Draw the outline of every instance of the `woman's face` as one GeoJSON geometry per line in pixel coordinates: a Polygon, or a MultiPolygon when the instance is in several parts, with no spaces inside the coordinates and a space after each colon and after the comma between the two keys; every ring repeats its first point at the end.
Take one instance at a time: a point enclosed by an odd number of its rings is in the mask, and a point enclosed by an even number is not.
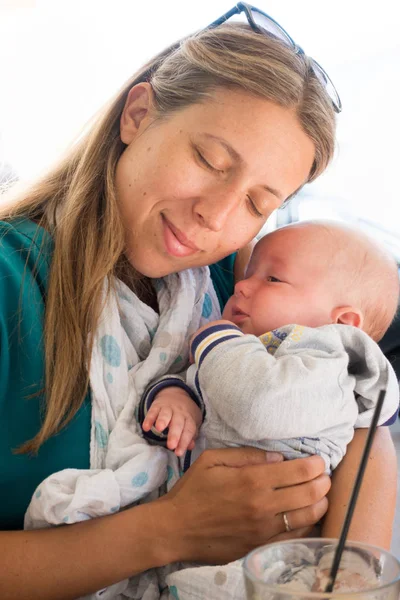
{"type": "Polygon", "coordinates": [[[152,105],[152,94],[150,84],[140,84],[131,90],[121,120],[121,139],[127,146],[119,160],[116,171],[117,196],[126,231],[127,258],[139,273],[151,277],[158,277],[185,269],[214,263],[247,244],[258,232],[272,212],[290,195],[306,181],[314,159],[314,145],[302,129],[293,111],[243,92],[220,88],[204,103],[192,105],[157,121],[152,105]]]}

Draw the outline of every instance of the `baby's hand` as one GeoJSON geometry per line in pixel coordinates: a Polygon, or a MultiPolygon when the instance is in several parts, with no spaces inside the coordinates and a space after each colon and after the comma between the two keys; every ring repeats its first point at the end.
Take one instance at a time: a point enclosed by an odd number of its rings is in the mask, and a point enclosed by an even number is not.
{"type": "Polygon", "coordinates": [[[202,420],[201,410],[187,393],[181,388],[171,386],[160,391],[157,395],[146,415],[142,427],[144,431],[148,431],[154,426],[157,431],[162,432],[168,427],[169,428],[167,442],[167,446],[170,450],[174,450],[177,456],[183,456],[186,451],[194,449],[194,442],[197,436],[202,420]]]}

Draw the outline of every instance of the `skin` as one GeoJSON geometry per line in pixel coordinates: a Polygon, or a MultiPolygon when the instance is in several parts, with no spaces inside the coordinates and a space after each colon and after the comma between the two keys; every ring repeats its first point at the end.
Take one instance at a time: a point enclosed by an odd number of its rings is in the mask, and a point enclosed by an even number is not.
{"type": "Polygon", "coordinates": [[[265,453],[254,449],[231,449],[205,452],[168,495],[154,502],[133,508],[114,515],[68,526],[34,531],[0,532],[1,548],[8,548],[0,562],[0,597],[4,600],[72,600],[150,568],[184,560],[212,563],[224,563],[244,555],[252,548],[268,541],[305,536],[310,530],[309,525],[316,522],[326,512],[327,502],[325,496],[330,486],[329,478],[322,476],[323,461],[318,457],[293,461],[282,471],[280,463],[268,464],[265,453]],[[294,525],[300,528],[289,535],[285,533],[280,512],[282,508],[292,511],[294,525]],[[290,481],[296,488],[296,499],[285,490],[290,481]]]}
{"type": "MultiPolygon", "coordinates": [[[[364,542],[390,550],[395,512],[397,491],[396,484],[397,462],[396,454],[389,427],[380,427],[376,431],[366,470],[348,535],[348,539],[364,542]]],[[[333,474],[331,491],[328,495],[330,509],[325,517],[322,529],[322,535],[326,537],[338,537],[344,520],[355,478],[368,433],[368,429],[358,429],[347,449],[345,457],[333,474]]]]}
{"type": "MultiPolygon", "coordinates": [[[[362,327],[364,317],[360,308],[343,302],[343,289],[348,290],[346,286],[339,286],[333,270],[327,279],[326,270],[327,261],[332,268],[338,245],[328,243],[342,236],[340,245],[347,244],[349,250],[354,243],[359,250],[360,242],[354,232],[336,227],[334,238],[327,239],[324,229],[304,224],[295,224],[270,234],[258,243],[252,261],[248,264],[250,253],[246,253],[241,261],[243,273],[248,265],[244,280],[235,285],[235,294],[226,306],[223,316],[232,321],[245,332],[260,335],[266,331],[291,322],[295,310],[296,317],[295,321],[310,326],[339,322],[362,327]],[[244,307],[249,317],[238,322],[232,314],[232,306],[240,301],[247,303],[244,307]],[[275,277],[285,281],[284,286],[270,280],[275,277]],[[295,256],[296,269],[287,270],[293,261],[295,256]],[[279,250],[279,260],[276,264],[274,254],[279,250]]],[[[367,543],[390,549],[396,502],[396,456],[389,429],[381,426],[376,432],[361,490],[348,535],[348,539],[367,543]],[[385,505],[385,513],[380,509],[385,505]]],[[[155,414],[147,413],[150,418],[145,427],[149,429],[154,421],[155,427],[161,431],[169,425],[168,446],[180,456],[185,452],[185,445],[196,437],[201,417],[199,409],[178,389],[178,397],[170,387],[162,392],[150,409],[155,414]],[[180,405],[180,420],[173,422],[175,401],[180,405]],[[195,429],[194,435],[185,435],[185,427],[187,420],[191,421],[189,428],[195,429]],[[190,403],[194,416],[185,412],[190,403]]],[[[347,449],[346,455],[331,477],[333,485],[328,495],[330,506],[322,525],[322,536],[330,538],[339,537],[368,430],[358,429],[347,449]]]]}
{"type": "Polygon", "coordinates": [[[118,199],[126,228],[127,256],[136,270],[145,276],[156,277],[192,267],[211,264],[244,246],[253,239],[272,212],[290,195],[306,181],[314,159],[314,146],[300,126],[293,112],[243,92],[219,89],[207,103],[192,105],[165,119],[158,119],[152,104],[151,86],[141,84],[132,89],[121,122],[121,139],[128,145],[117,166],[116,179],[118,199]],[[187,236],[186,244],[180,244],[170,227],[187,236]],[[178,255],[171,254],[171,245],[175,248],[178,255]]]}
{"type": "MultiPolygon", "coordinates": [[[[350,539],[375,543],[387,548],[390,548],[392,522],[393,524],[396,491],[395,476],[395,450],[388,429],[382,428],[377,433],[370,454],[370,462],[364,477],[364,495],[359,500],[350,531],[350,539]],[[384,515],[379,510],[380,501],[389,506],[384,515]],[[380,519],[370,517],[372,507],[380,515],[380,519]],[[371,469],[372,464],[379,464],[379,468],[371,469]]],[[[348,448],[347,454],[333,476],[334,490],[330,495],[332,506],[323,528],[323,534],[329,537],[339,537],[345,510],[351,489],[354,474],[358,466],[365,441],[366,430],[358,430],[348,448]]],[[[153,406],[160,400],[160,405],[167,406],[176,400],[174,392],[180,396],[183,405],[187,400],[181,390],[172,390],[168,387],[158,394],[153,406]]],[[[235,274],[238,280],[244,271],[252,248],[248,245],[239,254],[239,260],[235,266],[235,274]]],[[[168,445],[180,455],[184,452],[185,440],[179,448],[181,426],[177,430],[172,432],[168,445]]],[[[341,311],[343,323],[357,325],[357,311],[341,311]],[[350,317],[350,321],[346,317],[346,312],[350,317]]],[[[161,432],[168,424],[170,414],[162,415],[156,426],[161,432]]],[[[293,529],[301,525],[297,512],[293,523],[294,513],[290,513],[290,522],[293,529]]],[[[197,434],[199,418],[198,412],[194,419],[197,434]]],[[[222,126],[224,114],[219,114],[218,125],[222,126]]],[[[241,120],[246,111],[240,111],[237,123],[241,120]]],[[[234,121],[230,120],[226,127],[229,132],[234,121]]],[[[272,181],[272,186],[288,180],[282,179],[278,182],[272,181]]],[[[144,428],[151,428],[150,421],[144,424],[144,428]]],[[[246,123],[244,128],[246,132],[251,123],[246,123]]],[[[274,138],[279,146],[282,140],[274,138]]],[[[240,131],[235,128],[234,133],[240,135],[240,131]]],[[[265,144],[265,136],[259,143],[265,144]]],[[[239,223],[235,238],[241,227],[239,223]]],[[[244,244],[249,240],[245,235],[244,244]]],[[[158,412],[154,417],[154,423],[157,419],[158,412]]],[[[252,153],[253,146],[247,149],[252,153]]],[[[256,165],[259,150],[257,147],[256,165]]],[[[257,135],[257,127],[253,133],[257,135]]],[[[128,144],[130,138],[126,138],[128,144]]],[[[219,205],[220,210],[224,207],[219,205]]]]}
{"type": "MultiPolygon", "coordinates": [[[[246,271],[245,278],[235,284],[235,293],[228,301],[224,309],[223,318],[237,325],[244,333],[259,336],[268,331],[292,323],[310,327],[316,327],[333,323],[345,323],[361,328],[363,321],[362,308],[343,301],[342,285],[337,285],[343,278],[335,262],[335,254],[330,237],[323,228],[314,225],[296,224],[277,230],[261,239],[256,246],[246,271]]],[[[352,243],[357,243],[356,235],[352,243]]]]}
{"type": "MultiPolygon", "coordinates": [[[[323,474],[324,462],[319,456],[282,463],[279,456],[248,448],[205,451],[168,495],[156,501],[125,510],[117,514],[73,525],[34,531],[0,531],[0,548],[8,548],[0,563],[0,597],[4,600],[72,600],[151,568],[182,560],[210,563],[224,563],[244,555],[251,549],[264,543],[309,535],[313,525],[327,512],[330,478],[323,474]],[[282,512],[287,512],[292,532],[285,533],[282,512]]],[[[235,167],[222,176],[213,174],[190,153],[188,132],[178,114],[156,125],[150,110],[151,93],[134,89],[130,94],[121,119],[121,135],[127,147],[117,166],[118,196],[126,224],[128,252],[132,263],[141,274],[155,276],[200,264],[206,264],[246,244],[261,227],[267,215],[281,200],[266,192],[267,205],[263,219],[246,213],[246,193],[251,189],[265,197],[260,185],[275,185],[285,198],[304,182],[312,160],[312,144],[304,137],[292,113],[245,95],[226,95],[206,105],[213,113],[212,130],[234,136],[230,143],[242,141],[241,153],[246,156],[246,166],[235,167]],[[165,232],[161,224],[163,212],[198,243],[200,249],[187,257],[172,256],[165,248],[165,232]],[[255,143],[257,116],[260,109],[271,125],[255,143]],[[188,188],[186,166],[190,164],[195,176],[196,188],[188,188]],[[185,161],[185,178],[180,177],[183,162],[174,160],[175,149],[185,161]],[[262,169],[257,157],[263,151],[262,169]],[[249,219],[248,230],[241,221],[249,219]],[[224,118],[228,109],[232,120],[224,118]],[[226,235],[231,241],[225,247],[226,235]]],[[[394,496],[380,493],[384,485],[393,490],[393,466],[387,462],[394,447],[387,438],[378,446],[374,445],[371,456],[380,469],[366,471],[365,492],[354,521],[359,524],[356,534],[362,539],[365,523],[369,524],[370,537],[388,545],[388,538],[382,539],[382,531],[387,533],[393,507],[383,504],[394,496]],[[378,509],[385,505],[385,515],[378,509]]],[[[335,479],[329,533],[337,530],[351,485],[351,476],[360,458],[360,449],[351,445],[340,473],[335,479]]]]}
{"type": "MultiPolygon", "coordinates": [[[[236,283],[234,295],[228,300],[223,312],[223,319],[209,323],[200,328],[193,337],[216,325],[237,325],[243,333],[258,336],[279,327],[292,323],[310,327],[316,327],[333,323],[341,323],[361,327],[363,322],[363,313],[360,307],[340,302],[343,298],[343,278],[340,274],[341,262],[336,263],[337,247],[346,242],[349,247],[359,244],[357,233],[338,227],[321,226],[313,223],[302,223],[284,227],[265,236],[257,243],[247,267],[244,278],[236,283]]],[[[192,449],[202,421],[201,411],[186,394],[172,392],[154,400],[143,423],[143,430],[148,431],[153,425],[159,432],[168,427],[167,447],[181,457],[188,449],[192,449]]]]}

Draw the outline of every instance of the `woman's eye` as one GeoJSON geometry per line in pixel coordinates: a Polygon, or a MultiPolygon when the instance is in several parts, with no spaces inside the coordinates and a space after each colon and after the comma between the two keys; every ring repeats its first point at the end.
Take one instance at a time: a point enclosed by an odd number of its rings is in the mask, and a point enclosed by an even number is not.
{"type": "Polygon", "coordinates": [[[260,218],[265,218],[265,217],[257,208],[257,207],[253,201],[250,196],[247,196],[247,202],[250,209],[254,215],[260,218]]]}
{"type": "Polygon", "coordinates": [[[223,170],[219,170],[209,163],[202,153],[197,149],[195,149],[197,156],[201,163],[206,166],[209,170],[220,173],[223,173],[223,170]]]}
{"type": "Polygon", "coordinates": [[[279,282],[281,281],[277,278],[273,276],[268,276],[267,279],[268,282],[279,282]]]}

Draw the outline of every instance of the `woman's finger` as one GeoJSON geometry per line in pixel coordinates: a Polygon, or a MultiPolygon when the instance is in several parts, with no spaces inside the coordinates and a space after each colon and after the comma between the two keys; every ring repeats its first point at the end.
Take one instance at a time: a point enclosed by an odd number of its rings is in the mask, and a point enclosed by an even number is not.
{"type": "Polygon", "coordinates": [[[271,453],[252,447],[241,447],[239,448],[230,448],[207,450],[200,457],[206,468],[219,467],[230,467],[235,468],[244,467],[252,465],[256,465],[265,466],[268,462],[268,458],[272,454],[277,454],[275,453],[271,453]]]}
{"type": "Polygon", "coordinates": [[[276,516],[281,520],[283,530],[287,530],[286,529],[283,517],[283,513],[286,515],[287,524],[291,530],[295,530],[312,526],[319,522],[325,514],[328,508],[328,501],[326,496],[314,504],[303,508],[288,511],[284,511],[276,516]]]}
{"type": "MultiPolygon", "coordinates": [[[[185,545],[183,554],[191,560],[203,562],[227,562],[245,554],[252,548],[268,543],[279,534],[286,533],[281,512],[287,511],[290,526],[294,528],[286,538],[295,537],[303,533],[297,530],[314,523],[326,510],[325,502],[320,502],[329,487],[322,476],[322,482],[308,482],[316,487],[315,500],[311,501],[309,490],[302,490],[296,503],[297,492],[304,484],[289,486],[289,481],[282,489],[271,486],[271,480],[278,481],[277,470],[288,467],[293,476],[293,468],[287,463],[268,464],[265,452],[250,448],[229,449],[207,450],[198,458],[167,495],[162,500],[173,514],[179,514],[179,524],[176,543],[185,545]],[[290,507],[295,509],[291,516],[290,507]],[[280,507],[278,501],[284,499],[280,507]]],[[[317,469],[306,472],[309,478],[325,466],[316,461],[317,469]]]]}
{"type": "Polygon", "coordinates": [[[284,460],[284,458],[282,454],[278,452],[270,451],[266,451],[266,462],[269,464],[281,462],[285,461],[284,460]]]}
{"type": "MultiPolygon", "coordinates": [[[[243,458],[242,469],[243,475],[251,489],[267,490],[276,492],[277,512],[279,512],[279,502],[285,502],[284,510],[289,510],[295,507],[292,505],[288,505],[288,500],[297,503],[297,492],[302,493],[303,497],[302,501],[296,507],[306,506],[319,500],[324,494],[319,492],[320,484],[303,488],[299,487],[316,479],[324,474],[325,464],[321,457],[315,456],[287,461],[267,464],[267,453],[264,453],[264,458],[263,463],[251,464],[251,459],[246,467],[245,464],[245,455],[238,454],[236,458],[243,458]],[[310,499],[306,502],[303,496],[308,494],[310,499]],[[296,494],[293,494],[295,488],[296,494]]],[[[260,460],[261,457],[250,453],[250,448],[236,450],[246,450],[248,453],[248,457],[253,457],[260,460]]],[[[325,485],[330,486],[330,479],[327,475],[324,479],[325,485]]]]}
{"type": "Polygon", "coordinates": [[[313,536],[314,528],[311,526],[301,528],[288,532],[284,532],[274,536],[270,538],[269,543],[281,541],[287,541],[293,539],[304,538],[313,536]]]}
{"type": "Polygon", "coordinates": [[[286,461],[282,464],[278,464],[271,475],[269,481],[274,488],[279,488],[290,487],[310,481],[324,473],[325,469],[325,464],[323,459],[319,456],[315,455],[310,457],[297,459],[286,461]]]}
{"type": "Polygon", "coordinates": [[[331,486],[331,480],[329,476],[325,474],[322,474],[312,480],[290,488],[283,488],[274,490],[274,503],[279,512],[285,512],[297,509],[312,506],[316,504],[326,496],[331,486]]]}

